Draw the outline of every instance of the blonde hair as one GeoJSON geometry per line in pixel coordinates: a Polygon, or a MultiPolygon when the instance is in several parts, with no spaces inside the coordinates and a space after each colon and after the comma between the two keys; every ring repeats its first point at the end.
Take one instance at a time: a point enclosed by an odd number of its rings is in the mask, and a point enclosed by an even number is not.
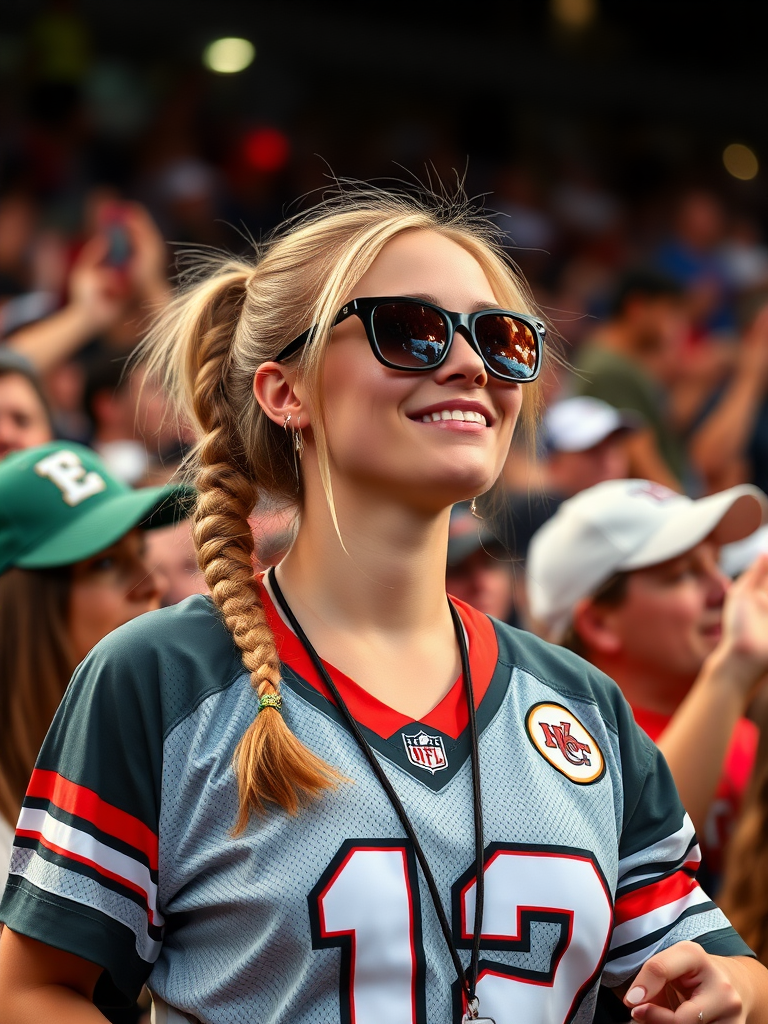
{"type": "MultiPolygon", "coordinates": [[[[323,398],[319,385],[325,353],[338,311],[386,243],[406,230],[429,230],[451,238],[480,263],[501,306],[533,313],[535,308],[525,285],[510,266],[496,241],[493,225],[459,200],[414,197],[372,189],[357,189],[286,223],[257,251],[255,261],[201,258],[142,346],[151,374],[162,379],[179,413],[193,423],[201,436],[192,461],[199,495],[193,528],[199,561],[214,600],[243,657],[258,697],[280,692],[279,661],[252,569],[253,540],[247,517],[259,498],[300,506],[301,498],[290,437],[263,412],[252,393],[256,370],[306,329],[313,327],[313,339],[296,357],[300,376],[319,415],[313,426],[322,483],[335,521],[327,442],[322,424],[323,398]]],[[[279,712],[268,707],[258,714],[239,742],[234,759],[241,808],[235,830],[243,830],[251,812],[270,800],[291,813],[339,780],[338,772],[304,747],[288,728],[279,712]]],[[[531,427],[538,411],[539,388],[533,383],[524,389],[523,420],[531,427]]]]}

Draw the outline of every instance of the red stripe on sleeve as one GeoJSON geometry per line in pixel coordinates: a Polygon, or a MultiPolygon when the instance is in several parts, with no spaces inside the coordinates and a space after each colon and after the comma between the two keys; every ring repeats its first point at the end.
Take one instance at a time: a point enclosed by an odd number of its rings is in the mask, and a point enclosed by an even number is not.
{"type": "Polygon", "coordinates": [[[145,854],[152,869],[158,870],[158,837],[152,830],[137,818],[101,799],[94,791],[71,782],[54,771],[34,769],[27,791],[29,797],[47,799],[64,811],[85,819],[101,831],[126,843],[145,854]]]}
{"type": "Polygon", "coordinates": [[[160,927],[163,922],[157,918],[157,911],[150,905],[149,896],[145,889],[126,877],[110,870],[93,860],[54,843],[37,831],[17,829],[17,835],[33,839],[54,853],[76,862],[95,869],[99,874],[116,882],[141,896],[143,901],[151,924],[160,927]]]}
{"type": "Polygon", "coordinates": [[[615,907],[615,924],[618,925],[635,918],[640,917],[660,907],[682,898],[699,887],[697,881],[684,871],[676,871],[673,875],[618,898],[615,907]]]}

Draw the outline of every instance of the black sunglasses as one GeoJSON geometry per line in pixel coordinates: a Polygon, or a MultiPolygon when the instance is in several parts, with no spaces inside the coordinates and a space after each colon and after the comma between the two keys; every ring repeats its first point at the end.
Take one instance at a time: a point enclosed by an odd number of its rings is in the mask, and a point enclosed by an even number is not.
{"type": "MultiPolygon", "coordinates": [[[[441,365],[447,357],[456,331],[461,326],[491,375],[500,380],[522,382],[534,380],[539,374],[546,327],[540,320],[513,311],[490,308],[468,314],[449,311],[420,299],[405,297],[365,298],[353,299],[342,308],[335,319],[334,326],[353,315],[359,316],[374,354],[379,362],[392,369],[410,371],[429,371],[441,365]]],[[[275,360],[288,359],[311,339],[315,327],[307,330],[280,351],[275,360]]]]}

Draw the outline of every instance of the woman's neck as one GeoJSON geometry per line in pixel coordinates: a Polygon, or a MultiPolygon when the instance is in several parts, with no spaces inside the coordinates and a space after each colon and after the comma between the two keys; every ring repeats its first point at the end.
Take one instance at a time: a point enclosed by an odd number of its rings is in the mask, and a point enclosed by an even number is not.
{"type": "Polygon", "coordinates": [[[317,653],[387,706],[419,721],[444,698],[461,672],[460,658],[445,590],[445,565],[449,510],[430,518],[406,513],[378,501],[369,508],[351,509],[342,502],[338,503],[339,525],[346,551],[342,547],[329,515],[305,516],[292,549],[278,568],[278,579],[288,601],[317,653]]]}
{"type": "Polygon", "coordinates": [[[445,573],[449,510],[430,516],[414,513],[378,499],[369,503],[357,501],[352,509],[349,502],[337,501],[337,512],[343,547],[327,506],[314,503],[314,514],[304,514],[293,548],[280,565],[279,578],[290,600],[335,628],[397,633],[418,632],[441,620],[450,621],[445,596],[445,573]]]}

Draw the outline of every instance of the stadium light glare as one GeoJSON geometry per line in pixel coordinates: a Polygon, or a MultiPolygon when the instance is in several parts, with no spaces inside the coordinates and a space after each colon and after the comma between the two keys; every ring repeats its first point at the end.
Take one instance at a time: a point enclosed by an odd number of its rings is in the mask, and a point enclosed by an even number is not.
{"type": "Polygon", "coordinates": [[[552,17],[563,28],[577,31],[585,29],[596,20],[598,13],[597,0],[550,0],[550,9],[552,17]]]}
{"type": "Polygon", "coordinates": [[[228,37],[215,40],[208,45],[203,54],[203,63],[210,70],[218,74],[235,74],[244,70],[254,61],[256,50],[252,43],[247,39],[234,37],[228,37]]]}
{"type": "Polygon", "coordinates": [[[751,180],[757,176],[759,166],[756,154],[744,144],[732,143],[725,148],[722,159],[726,170],[734,177],[741,180],[751,180]]]}

